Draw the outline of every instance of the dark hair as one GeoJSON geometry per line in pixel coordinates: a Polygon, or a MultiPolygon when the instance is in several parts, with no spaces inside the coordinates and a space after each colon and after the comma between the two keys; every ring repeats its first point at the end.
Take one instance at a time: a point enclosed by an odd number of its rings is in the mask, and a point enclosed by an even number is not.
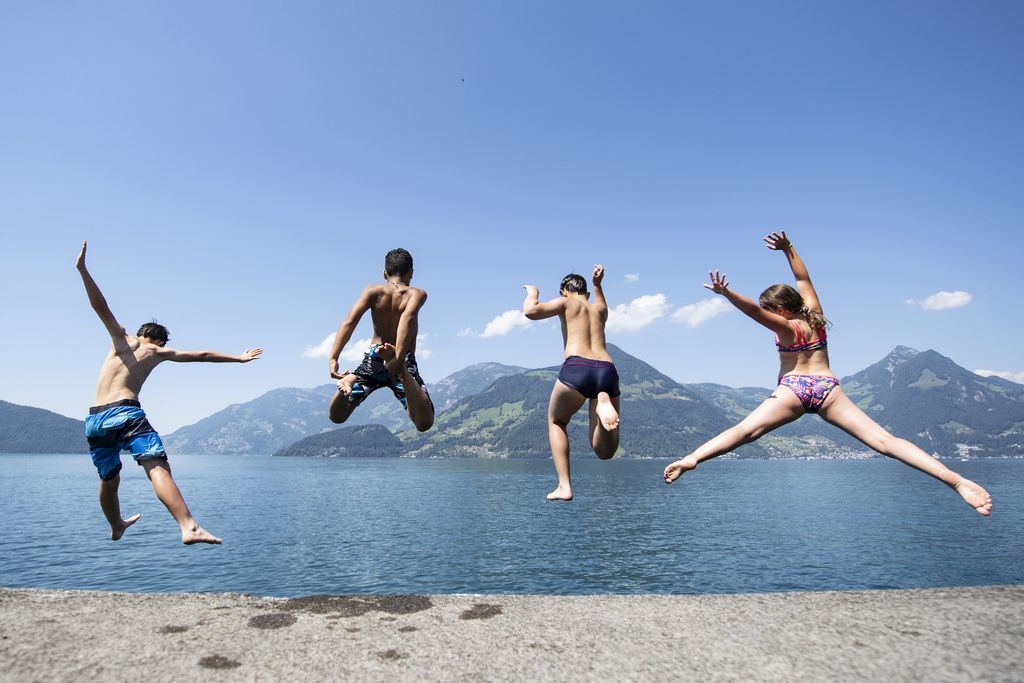
{"type": "Polygon", "coordinates": [[[169,333],[166,327],[154,321],[144,324],[137,330],[136,337],[144,337],[155,340],[167,342],[169,339],[169,333]]]}
{"type": "Polygon", "coordinates": [[[802,297],[796,289],[786,284],[775,284],[763,291],[759,298],[759,305],[763,308],[770,310],[780,307],[804,319],[814,331],[831,326],[830,322],[819,311],[812,311],[808,309],[802,297]]]}
{"type": "Polygon", "coordinates": [[[580,274],[571,273],[562,279],[560,287],[560,290],[572,293],[576,293],[587,294],[587,288],[586,281],[580,274]]]}
{"type": "Polygon", "coordinates": [[[411,255],[407,250],[400,248],[396,248],[387,253],[385,259],[385,272],[387,276],[396,275],[405,275],[411,273],[413,269],[413,259],[411,255]]]}

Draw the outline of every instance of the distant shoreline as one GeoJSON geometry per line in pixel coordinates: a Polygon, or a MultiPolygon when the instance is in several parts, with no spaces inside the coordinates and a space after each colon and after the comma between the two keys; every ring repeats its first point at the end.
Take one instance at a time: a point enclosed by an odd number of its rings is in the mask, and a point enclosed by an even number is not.
{"type": "Polygon", "coordinates": [[[1024,678],[1024,661],[1019,656],[1019,630],[1024,614],[1024,585],[912,590],[671,596],[649,595],[543,596],[495,595],[317,596],[289,599],[236,594],[146,594],[1,588],[0,665],[7,680],[137,679],[190,680],[216,668],[236,680],[296,678],[382,680],[493,680],[696,679],[783,680],[810,679],[1019,680],[1024,678]]]}

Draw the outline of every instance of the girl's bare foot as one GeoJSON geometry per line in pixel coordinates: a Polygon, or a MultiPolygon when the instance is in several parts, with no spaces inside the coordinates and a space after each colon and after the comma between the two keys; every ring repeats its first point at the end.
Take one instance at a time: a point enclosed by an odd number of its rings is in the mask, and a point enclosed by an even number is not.
{"type": "Polygon", "coordinates": [[[112,528],[111,536],[111,540],[116,541],[122,537],[126,529],[132,525],[140,519],[141,514],[136,514],[126,519],[122,519],[120,526],[116,528],[112,528]]]}
{"type": "Polygon", "coordinates": [[[570,501],[574,497],[570,486],[566,485],[566,486],[559,485],[555,490],[548,494],[546,498],[549,500],[557,500],[570,501]]]}
{"type": "Polygon", "coordinates": [[[992,499],[988,493],[984,488],[970,480],[961,477],[959,482],[952,487],[965,501],[979,513],[986,516],[990,515],[992,506],[992,499]]]}
{"type": "Polygon", "coordinates": [[[212,535],[196,523],[189,527],[182,528],[182,543],[188,545],[199,543],[218,544],[222,543],[221,539],[212,535]]]}
{"type": "Polygon", "coordinates": [[[695,469],[696,463],[688,456],[671,464],[666,467],[663,474],[664,481],[669,484],[673,482],[686,472],[695,469]]]}
{"type": "Polygon", "coordinates": [[[602,392],[598,396],[598,400],[596,412],[605,430],[612,431],[619,427],[620,418],[609,398],[608,393],[602,392]]]}

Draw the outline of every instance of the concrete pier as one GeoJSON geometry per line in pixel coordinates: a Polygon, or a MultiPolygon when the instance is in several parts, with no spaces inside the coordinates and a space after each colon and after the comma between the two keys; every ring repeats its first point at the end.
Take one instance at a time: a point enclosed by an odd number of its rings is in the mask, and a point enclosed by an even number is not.
{"type": "Polygon", "coordinates": [[[5,681],[108,680],[184,681],[189,680],[487,680],[558,681],[684,680],[791,681],[795,680],[1024,681],[1024,585],[949,589],[686,596],[325,596],[285,599],[233,594],[140,594],[0,588],[0,679],[5,681]]]}

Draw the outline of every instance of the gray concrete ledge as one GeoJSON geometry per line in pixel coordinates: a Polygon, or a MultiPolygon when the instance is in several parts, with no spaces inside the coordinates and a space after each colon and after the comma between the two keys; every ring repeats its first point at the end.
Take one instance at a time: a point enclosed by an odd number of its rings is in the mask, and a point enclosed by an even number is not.
{"type": "Polygon", "coordinates": [[[948,589],[691,596],[318,596],[290,600],[234,594],[140,594],[0,588],[0,679],[5,681],[106,680],[182,681],[187,680],[631,680],[792,680],[1024,681],[1024,585],[948,589]]]}

